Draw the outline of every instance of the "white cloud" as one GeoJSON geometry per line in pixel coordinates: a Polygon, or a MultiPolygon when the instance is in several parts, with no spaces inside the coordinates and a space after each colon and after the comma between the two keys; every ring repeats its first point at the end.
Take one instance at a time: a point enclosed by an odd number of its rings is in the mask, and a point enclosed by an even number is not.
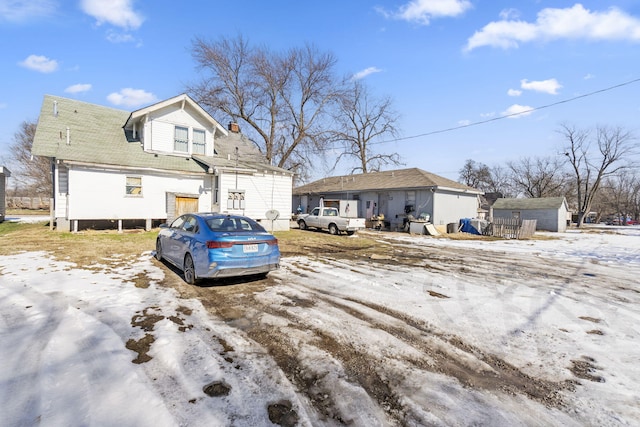
{"type": "Polygon", "coordinates": [[[506,9],[502,10],[499,14],[500,18],[504,20],[517,19],[519,18],[520,14],[520,13],[517,9],[511,8],[510,9],[506,9]]]}
{"type": "Polygon", "coordinates": [[[428,25],[433,18],[448,17],[454,17],[463,13],[467,10],[472,7],[471,2],[466,0],[411,0],[410,2],[400,7],[397,12],[388,12],[381,9],[377,9],[380,13],[389,18],[399,19],[424,25],[428,25]]]}
{"type": "Polygon", "coordinates": [[[382,72],[382,70],[376,67],[369,67],[367,68],[354,74],[352,77],[353,80],[357,80],[362,79],[372,74],[382,72]]]}
{"type": "Polygon", "coordinates": [[[510,96],[516,97],[521,95],[522,93],[522,91],[521,90],[513,89],[509,89],[507,93],[509,97],[510,96]]]}
{"type": "Polygon", "coordinates": [[[532,23],[516,20],[504,20],[491,22],[468,39],[465,50],[469,51],[482,46],[491,46],[505,49],[518,47],[522,43],[538,40],[573,39],[600,40],[621,40],[640,41],[640,19],[634,17],[613,6],[604,12],[593,12],[576,3],[573,7],[561,9],[557,8],[545,8],[538,13],[536,21],[532,23]]]}
{"type": "Polygon", "coordinates": [[[589,73],[584,76],[584,80],[589,80],[595,78],[595,75],[594,75],[590,73],[589,73]]]}
{"type": "Polygon", "coordinates": [[[116,43],[124,43],[133,42],[136,40],[135,39],[131,34],[127,33],[121,33],[114,31],[108,31],[107,34],[107,39],[109,42],[116,43]]]}
{"type": "Polygon", "coordinates": [[[529,115],[533,113],[534,108],[529,106],[525,106],[517,104],[514,104],[506,109],[502,114],[504,116],[510,118],[520,118],[529,115]]]}
{"type": "Polygon", "coordinates": [[[125,88],[117,92],[112,93],[107,96],[107,100],[113,104],[118,106],[131,107],[154,103],[157,99],[155,95],[140,89],[125,88]]]}
{"type": "Polygon", "coordinates": [[[91,84],[76,84],[66,88],[64,91],[67,93],[77,94],[78,93],[86,92],[90,90],[91,90],[92,86],[91,84]]]}
{"type": "Polygon", "coordinates": [[[118,27],[129,29],[135,29],[139,28],[144,20],[143,16],[138,12],[134,11],[132,7],[133,0],[112,0],[108,1],[100,0],[82,0],[80,5],[82,10],[87,14],[93,17],[97,20],[99,26],[105,22],[118,27]]]}
{"type": "Polygon", "coordinates": [[[37,18],[45,17],[53,15],[55,13],[57,6],[57,2],[53,0],[0,0],[0,20],[4,20],[14,22],[22,22],[37,18]]]}
{"type": "Polygon", "coordinates": [[[58,63],[56,60],[50,59],[44,56],[38,55],[31,55],[23,61],[18,64],[32,70],[44,73],[50,73],[56,71],[58,67],[58,63]]]}
{"type": "Polygon", "coordinates": [[[557,94],[558,89],[562,88],[562,85],[554,78],[541,81],[529,81],[526,79],[521,80],[521,89],[529,90],[551,94],[557,94]]]}

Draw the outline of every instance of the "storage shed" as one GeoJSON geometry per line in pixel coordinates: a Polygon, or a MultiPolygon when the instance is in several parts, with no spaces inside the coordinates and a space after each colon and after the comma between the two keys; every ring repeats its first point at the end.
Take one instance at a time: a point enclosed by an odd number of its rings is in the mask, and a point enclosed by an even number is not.
{"type": "Polygon", "coordinates": [[[11,175],[9,170],[6,167],[0,166],[0,222],[4,222],[6,211],[6,192],[7,178],[11,175]]]}
{"type": "Polygon", "coordinates": [[[491,208],[491,217],[496,218],[518,218],[522,220],[537,220],[536,230],[558,232],[565,232],[567,228],[567,218],[568,206],[565,197],[549,197],[545,198],[498,198],[491,208]]]}

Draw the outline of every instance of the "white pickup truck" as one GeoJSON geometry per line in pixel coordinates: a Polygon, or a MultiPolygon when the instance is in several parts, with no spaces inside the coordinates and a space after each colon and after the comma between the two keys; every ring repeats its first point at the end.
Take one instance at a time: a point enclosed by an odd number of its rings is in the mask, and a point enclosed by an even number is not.
{"type": "Polygon", "coordinates": [[[345,232],[349,235],[353,235],[358,230],[365,228],[365,218],[341,217],[337,208],[331,207],[317,207],[312,210],[310,214],[300,215],[297,222],[301,230],[305,230],[309,228],[323,229],[327,229],[331,234],[336,235],[345,232]]]}

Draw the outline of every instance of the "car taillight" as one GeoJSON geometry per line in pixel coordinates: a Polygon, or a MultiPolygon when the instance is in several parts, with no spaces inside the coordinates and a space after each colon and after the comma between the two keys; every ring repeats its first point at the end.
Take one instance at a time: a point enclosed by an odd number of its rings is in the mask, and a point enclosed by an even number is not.
{"type": "Polygon", "coordinates": [[[278,244],[278,240],[276,239],[272,239],[274,240],[270,240],[266,241],[267,244],[271,246],[274,246],[278,244]]]}
{"type": "Polygon", "coordinates": [[[206,245],[208,249],[226,248],[230,248],[233,246],[233,242],[228,242],[212,241],[208,241],[207,240],[206,245]]]}

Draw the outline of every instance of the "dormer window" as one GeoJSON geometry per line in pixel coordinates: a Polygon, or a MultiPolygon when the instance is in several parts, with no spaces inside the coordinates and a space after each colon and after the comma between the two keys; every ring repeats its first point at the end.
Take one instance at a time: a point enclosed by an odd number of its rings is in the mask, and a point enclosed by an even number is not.
{"type": "Polygon", "coordinates": [[[177,152],[181,152],[188,153],[188,128],[184,127],[176,126],[174,134],[174,150],[177,152]]]}
{"type": "Polygon", "coordinates": [[[192,154],[198,154],[205,155],[205,131],[203,130],[193,129],[192,154]]]}

